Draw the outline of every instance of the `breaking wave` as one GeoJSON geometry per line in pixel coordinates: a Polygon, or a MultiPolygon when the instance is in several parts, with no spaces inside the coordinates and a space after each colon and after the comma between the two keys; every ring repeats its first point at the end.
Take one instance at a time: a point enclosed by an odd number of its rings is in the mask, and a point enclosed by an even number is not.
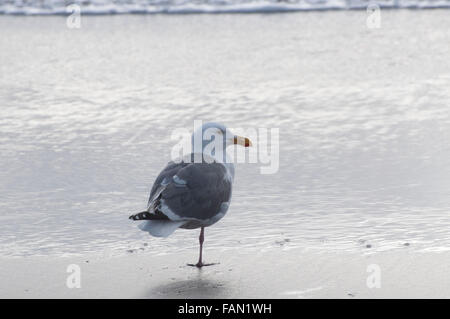
{"type": "Polygon", "coordinates": [[[450,8],[450,0],[383,0],[379,1],[357,0],[69,0],[0,0],[0,14],[11,15],[68,15],[78,10],[83,14],[98,15],[121,14],[177,14],[200,13],[259,13],[305,11],[322,10],[341,10],[364,9],[376,6],[393,9],[398,8],[418,9],[439,8],[450,8]]]}

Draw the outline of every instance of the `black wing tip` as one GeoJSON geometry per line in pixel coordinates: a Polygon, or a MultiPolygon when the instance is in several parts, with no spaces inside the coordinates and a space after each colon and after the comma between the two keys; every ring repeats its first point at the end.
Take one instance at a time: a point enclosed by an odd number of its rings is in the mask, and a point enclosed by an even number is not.
{"type": "Polygon", "coordinates": [[[170,219],[165,215],[163,214],[158,211],[154,214],[147,211],[142,211],[144,212],[137,213],[130,216],[129,215],[129,219],[134,220],[165,220],[170,219]]]}
{"type": "Polygon", "coordinates": [[[148,211],[142,211],[144,212],[137,213],[130,216],[129,217],[130,220],[141,220],[150,219],[149,216],[150,218],[148,211]]]}

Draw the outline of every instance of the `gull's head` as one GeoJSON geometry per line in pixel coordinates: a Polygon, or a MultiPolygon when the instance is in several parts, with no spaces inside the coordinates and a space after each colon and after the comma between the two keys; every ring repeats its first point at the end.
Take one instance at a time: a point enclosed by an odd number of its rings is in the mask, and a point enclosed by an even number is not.
{"type": "Polygon", "coordinates": [[[192,137],[193,152],[198,153],[204,152],[210,149],[213,157],[215,150],[220,149],[225,150],[227,146],[234,145],[240,145],[244,147],[248,147],[253,146],[251,142],[248,138],[236,135],[229,129],[224,125],[220,123],[214,122],[209,122],[201,124],[203,125],[196,129],[193,134],[192,137]]]}

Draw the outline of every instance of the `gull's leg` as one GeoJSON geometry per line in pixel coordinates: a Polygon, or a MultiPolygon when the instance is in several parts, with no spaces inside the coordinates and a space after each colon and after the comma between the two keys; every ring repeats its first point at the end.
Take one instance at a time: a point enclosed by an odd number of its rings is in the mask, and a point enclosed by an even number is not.
{"type": "Polygon", "coordinates": [[[204,239],[204,227],[201,227],[201,230],[199,238],[200,251],[199,252],[199,259],[197,264],[195,265],[199,268],[203,266],[202,257],[202,251],[204,239]]]}
{"type": "Polygon", "coordinates": [[[202,260],[202,251],[204,239],[204,227],[201,227],[201,230],[199,238],[200,251],[199,252],[199,259],[197,263],[198,264],[187,264],[190,266],[194,266],[198,268],[200,268],[204,266],[208,266],[216,264],[214,263],[204,264],[202,260]]]}

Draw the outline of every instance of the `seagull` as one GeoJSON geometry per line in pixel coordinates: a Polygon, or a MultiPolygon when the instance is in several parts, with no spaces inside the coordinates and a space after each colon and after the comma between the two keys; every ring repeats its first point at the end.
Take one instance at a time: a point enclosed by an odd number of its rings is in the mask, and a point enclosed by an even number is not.
{"type": "Polygon", "coordinates": [[[212,265],[203,263],[202,256],[202,251],[205,235],[205,228],[214,224],[224,217],[230,205],[235,168],[226,151],[227,146],[238,145],[249,147],[253,145],[248,138],[232,134],[225,126],[219,123],[209,122],[196,129],[192,135],[192,148],[191,153],[169,163],[160,173],[153,185],[146,210],[130,216],[129,219],[137,221],[144,221],[137,227],[153,236],[158,237],[166,237],[172,234],[177,228],[192,229],[200,228],[199,243],[200,247],[198,263],[189,265],[190,266],[200,267],[212,265]]]}

